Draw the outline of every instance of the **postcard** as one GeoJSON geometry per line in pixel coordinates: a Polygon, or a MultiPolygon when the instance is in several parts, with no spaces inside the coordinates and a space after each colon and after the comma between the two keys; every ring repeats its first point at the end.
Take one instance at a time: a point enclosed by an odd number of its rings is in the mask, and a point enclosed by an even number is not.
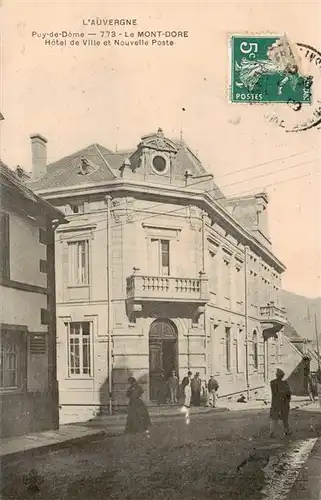
{"type": "Polygon", "coordinates": [[[56,499],[273,500],[320,498],[321,402],[321,141],[321,65],[320,2],[286,1],[131,1],[3,0],[1,8],[0,167],[1,178],[0,213],[0,313],[1,496],[4,500],[26,498],[56,499]]]}

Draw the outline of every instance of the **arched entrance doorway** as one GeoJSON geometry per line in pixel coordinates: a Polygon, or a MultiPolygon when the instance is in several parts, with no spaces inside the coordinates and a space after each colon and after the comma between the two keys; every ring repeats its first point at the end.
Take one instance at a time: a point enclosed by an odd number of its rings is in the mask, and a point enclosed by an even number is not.
{"type": "Polygon", "coordinates": [[[165,380],[169,377],[172,370],[178,370],[178,347],[177,349],[178,337],[177,328],[173,322],[167,319],[157,319],[151,325],[149,333],[149,371],[150,393],[150,399],[156,401],[158,398],[161,381],[161,375],[163,371],[165,380]]]}

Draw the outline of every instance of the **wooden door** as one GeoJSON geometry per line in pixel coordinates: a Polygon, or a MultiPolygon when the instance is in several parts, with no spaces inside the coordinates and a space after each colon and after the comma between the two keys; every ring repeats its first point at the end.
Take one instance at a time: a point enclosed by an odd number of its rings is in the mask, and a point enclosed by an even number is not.
{"type": "Polygon", "coordinates": [[[152,401],[156,401],[158,397],[159,383],[161,373],[163,369],[162,354],[162,341],[152,341],[149,346],[149,357],[150,367],[149,371],[150,377],[150,398],[152,401]]]}

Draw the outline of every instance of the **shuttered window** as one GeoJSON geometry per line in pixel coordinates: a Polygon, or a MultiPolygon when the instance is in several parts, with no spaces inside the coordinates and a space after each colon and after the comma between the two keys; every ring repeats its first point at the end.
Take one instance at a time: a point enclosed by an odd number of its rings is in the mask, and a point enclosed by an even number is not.
{"type": "Polygon", "coordinates": [[[255,371],[256,369],[257,371],[259,362],[258,357],[258,338],[257,333],[254,329],[252,341],[253,351],[253,364],[255,371]]]}
{"type": "Polygon", "coordinates": [[[170,241],[161,239],[152,238],[151,241],[150,255],[151,263],[150,269],[153,274],[157,276],[170,276],[170,241]]]}
{"type": "Polygon", "coordinates": [[[38,334],[36,335],[32,335],[30,336],[29,347],[30,354],[46,354],[46,337],[47,336],[38,334]]]}
{"type": "Polygon", "coordinates": [[[68,242],[68,251],[69,273],[69,283],[71,286],[84,285],[89,285],[89,244],[88,240],[79,240],[81,241],[68,242]]]}
{"type": "Polygon", "coordinates": [[[5,279],[10,279],[10,248],[9,225],[9,214],[2,212],[0,212],[0,278],[5,279]]]}
{"type": "Polygon", "coordinates": [[[226,369],[227,371],[231,371],[231,329],[230,327],[226,327],[225,330],[225,355],[226,369]]]}

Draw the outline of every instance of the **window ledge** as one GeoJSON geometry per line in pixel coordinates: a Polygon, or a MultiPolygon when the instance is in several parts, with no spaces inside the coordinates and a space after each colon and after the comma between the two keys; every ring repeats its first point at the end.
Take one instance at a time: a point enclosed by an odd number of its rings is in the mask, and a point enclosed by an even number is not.
{"type": "Polygon", "coordinates": [[[86,381],[90,380],[94,380],[94,376],[84,376],[80,375],[78,376],[72,375],[74,376],[67,377],[64,379],[69,381],[74,380],[83,380],[81,381],[88,380],[86,381]]]}
{"type": "Polygon", "coordinates": [[[87,284],[80,285],[74,284],[76,285],[67,285],[67,288],[87,288],[91,285],[87,284]]]}
{"type": "Polygon", "coordinates": [[[24,389],[20,388],[0,388],[0,396],[8,394],[22,394],[24,393],[24,389]]]}

